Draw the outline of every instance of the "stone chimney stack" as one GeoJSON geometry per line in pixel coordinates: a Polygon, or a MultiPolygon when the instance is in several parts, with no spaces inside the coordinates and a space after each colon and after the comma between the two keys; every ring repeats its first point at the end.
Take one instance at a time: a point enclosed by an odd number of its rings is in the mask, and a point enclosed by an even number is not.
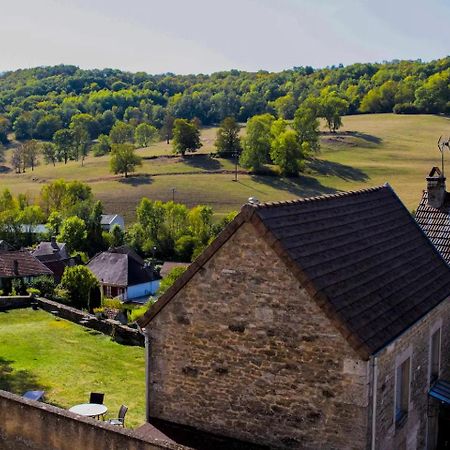
{"type": "Polygon", "coordinates": [[[13,262],[13,271],[14,275],[18,276],[19,274],[19,264],[18,260],[15,259],[13,262]]]}
{"type": "Polygon", "coordinates": [[[442,174],[438,167],[433,167],[427,179],[428,205],[434,208],[441,208],[444,204],[445,199],[446,195],[446,178],[442,174]]]}

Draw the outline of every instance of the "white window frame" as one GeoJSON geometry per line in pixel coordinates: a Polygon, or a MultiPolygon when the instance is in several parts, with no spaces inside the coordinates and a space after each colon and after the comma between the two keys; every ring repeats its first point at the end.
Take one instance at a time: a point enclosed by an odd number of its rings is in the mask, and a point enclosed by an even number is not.
{"type": "Polygon", "coordinates": [[[433,325],[430,329],[429,338],[429,343],[428,350],[429,348],[428,365],[428,387],[432,384],[431,376],[432,366],[432,343],[433,335],[437,332],[439,332],[439,346],[438,379],[441,371],[442,349],[442,319],[438,319],[433,325]]]}
{"type": "Polygon", "coordinates": [[[393,419],[394,425],[398,425],[401,426],[407,419],[409,415],[411,408],[411,386],[412,382],[413,352],[412,345],[396,357],[395,361],[394,382],[394,400],[393,419]],[[409,359],[409,383],[408,390],[407,409],[404,415],[400,420],[397,420],[397,403],[398,371],[399,367],[409,359]]]}

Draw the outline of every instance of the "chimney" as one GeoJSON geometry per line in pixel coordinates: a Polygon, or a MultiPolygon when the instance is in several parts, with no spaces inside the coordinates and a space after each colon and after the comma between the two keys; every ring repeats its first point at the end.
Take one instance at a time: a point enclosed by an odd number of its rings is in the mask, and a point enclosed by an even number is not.
{"type": "Polygon", "coordinates": [[[18,276],[19,274],[19,264],[18,260],[15,259],[13,262],[13,271],[14,275],[18,276]]]}
{"type": "Polygon", "coordinates": [[[446,178],[442,174],[438,167],[433,167],[427,179],[428,205],[434,208],[441,208],[444,204],[445,199],[446,195],[446,186],[445,182],[446,178]]]}
{"type": "Polygon", "coordinates": [[[57,248],[57,245],[56,238],[57,237],[53,236],[51,238],[51,245],[53,248],[57,248]]]}

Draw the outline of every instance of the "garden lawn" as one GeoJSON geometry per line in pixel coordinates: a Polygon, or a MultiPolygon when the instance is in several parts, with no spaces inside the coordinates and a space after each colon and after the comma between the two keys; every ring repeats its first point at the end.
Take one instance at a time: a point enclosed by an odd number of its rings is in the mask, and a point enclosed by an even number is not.
{"type": "Polygon", "coordinates": [[[114,342],[107,336],[62,319],[58,319],[46,312],[29,309],[20,309],[7,312],[0,312],[0,388],[20,395],[29,390],[45,389],[45,402],[67,409],[76,404],[88,402],[90,391],[104,392],[109,417],[116,417],[121,403],[130,407],[126,417],[126,427],[135,427],[145,422],[145,364],[144,349],[140,347],[126,346],[114,342]]]}

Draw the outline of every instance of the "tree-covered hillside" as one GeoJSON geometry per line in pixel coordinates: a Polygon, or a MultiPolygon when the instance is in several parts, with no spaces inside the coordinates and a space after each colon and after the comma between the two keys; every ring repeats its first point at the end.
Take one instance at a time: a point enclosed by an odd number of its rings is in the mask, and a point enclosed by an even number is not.
{"type": "Polygon", "coordinates": [[[252,73],[235,70],[207,75],[176,75],[172,74],[150,75],[143,72],[131,73],[111,69],[97,70],[83,70],[73,66],[44,67],[7,72],[0,75],[0,141],[6,142],[8,133],[14,130],[17,140],[36,139],[51,140],[55,132],[63,128],[76,128],[81,124],[88,129],[91,139],[95,139],[101,134],[108,134],[116,121],[124,121],[135,127],[141,123],[149,123],[167,134],[174,118],[198,119],[204,125],[214,124],[230,116],[242,122],[255,115],[267,112],[286,119],[292,119],[296,110],[309,96],[324,100],[324,104],[338,106],[343,114],[386,112],[409,113],[450,113],[450,56],[428,63],[417,61],[394,61],[381,64],[355,64],[350,66],[315,69],[308,67],[298,67],[278,73],[260,72],[252,73]]]}

